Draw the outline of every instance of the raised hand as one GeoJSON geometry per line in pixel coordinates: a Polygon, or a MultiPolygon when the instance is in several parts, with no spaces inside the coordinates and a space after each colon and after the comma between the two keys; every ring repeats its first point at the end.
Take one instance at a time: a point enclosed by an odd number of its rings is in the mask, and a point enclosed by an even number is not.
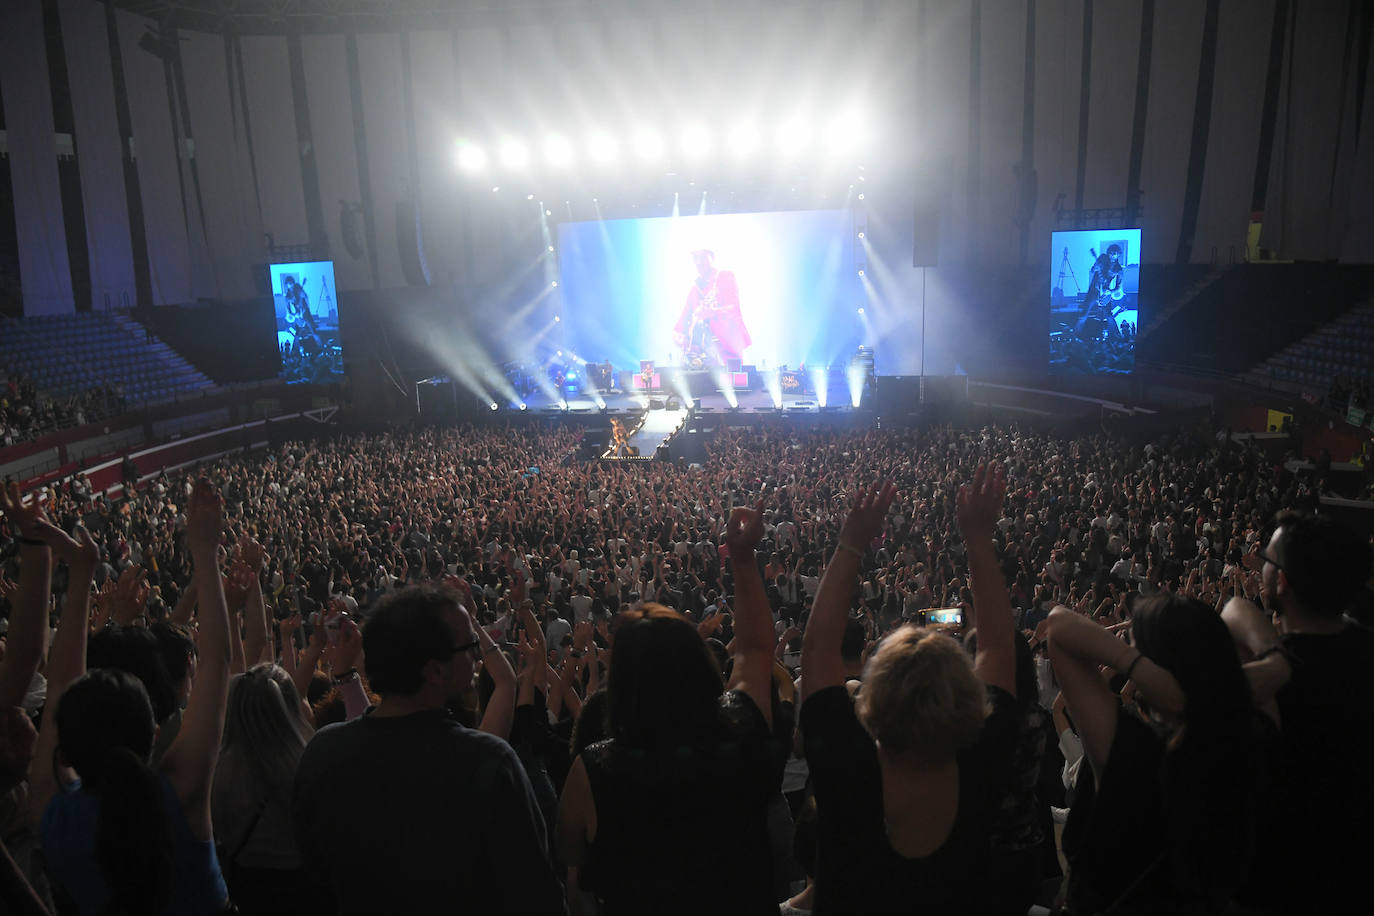
{"type": "Polygon", "coordinates": [[[840,544],[861,554],[880,533],[888,511],[896,495],[895,484],[887,482],[877,484],[856,494],[852,502],[850,511],[843,524],[840,534],[840,544]]]}
{"type": "Polygon", "coordinates": [[[957,500],[957,516],[961,532],[966,540],[991,537],[1001,513],[1006,491],[1005,475],[1000,463],[995,462],[990,465],[978,465],[972,483],[961,485],[957,500]]]}
{"type": "Polygon", "coordinates": [[[223,502],[221,497],[205,478],[201,478],[195,484],[188,509],[186,528],[188,542],[193,551],[214,552],[218,546],[224,530],[223,502]]]}
{"type": "Polygon", "coordinates": [[[252,572],[256,574],[265,567],[265,553],[261,543],[246,534],[240,543],[240,561],[252,572]]]}
{"type": "Polygon", "coordinates": [[[300,628],[302,621],[299,613],[294,613],[289,616],[279,621],[278,624],[283,642],[289,641],[292,637],[300,628]]]}
{"type": "Polygon", "coordinates": [[[12,481],[0,488],[0,511],[9,518],[16,529],[19,536],[32,538],[36,536],[34,529],[38,522],[44,519],[43,510],[37,494],[31,494],[26,502],[20,492],[17,483],[12,481]]]}
{"type": "Polygon", "coordinates": [[[115,623],[121,626],[129,626],[143,618],[149,591],[146,579],[146,571],[140,566],[131,566],[122,572],[115,587],[112,606],[115,623]]]}
{"type": "Polygon", "coordinates": [[[76,538],[71,537],[45,519],[41,519],[34,525],[33,536],[45,542],[53,551],[56,557],[66,562],[70,565],[93,569],[99,558],[99,548],[84,525],[78,528],[76,538]]]}
{"type": "Polygon", "coordinates": [[[745,551],[755,549],[764,536],[764,528],[762,516],[763,504],[761,500],[756,507],[736,507],[732,511],[727,524],[726,535],[726,544],[731,551],[745,551]]]}

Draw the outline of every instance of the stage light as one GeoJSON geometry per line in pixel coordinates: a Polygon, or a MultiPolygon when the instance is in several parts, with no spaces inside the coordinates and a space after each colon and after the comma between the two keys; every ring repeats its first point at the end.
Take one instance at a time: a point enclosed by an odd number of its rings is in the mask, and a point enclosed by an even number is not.
{"type": "Polygon", "coordinates": [[[856,154],[864,145],[866,134],[862,118],[857,111],[844,111],[830,121],[827,132],[828,150],[832,156],[842,156],[856,154]]]}
{"type": "Polygon", "coordinates": [[[549,253],[553,253],[555,249],[554,250],[554,246],[550,245],[551,246],[548,246],[547,250],[549,253]]]}
{"type": "Polygon", "coordinates": [[[487,153],[479,146],[465,141],[458,144],[457,161],[460,168],[464,171],[471,173],[479,172],[485,168],[487,163],[487,153]]]}
{"type": "Polygon", "coordinates": [[[863,231],[859,231],[857,235],[858,239],[862,240],[865,239],[865,234],[863,231]]]}
{"type": "Polygon", "coordinates": [[[809,133],[801,120],[795,118],[789,120],[780,126],[776,135],[777,149],[783,156],[793,156],[806,146],[809,138],[809,133]]]}
{"type": "Polygon", "coordinates": [[[728,140],[731,153],[738,157],[746,157],[751,155],[757,150],[759,143],[759,136],[757,128],[752,123],[742,123],[737,125],[731,130],[728,140]]]}
{"type": "Polygon", "coordinates": [[[557,133],[546,138],[543,149],[545,160],[551,165],[557,167],[565,167],[571,163],[574,153],[572,145],[566,138],[557,133]]]}
{"type": "Polygon", "coordinates": [[[514,138],[506,138],[501,143],[499,149],[499,156],[502,166],[507,169],[520,170],[528,166],[530,158],[529,149],[524,142],[514,138]]]}
{"type": "Polygon", "coordinates": [[[534,199],[534,195],[531,193],[532,194],[527,194],[527,201],[531,201],[534,199]]]}
{"type": "Polygon", "coordinates": [[[558,282],[556,280],[551,282],[551,288],[555,288],[558,286],[558,282]]]}
{"type": "Polygon", "coordinates": [[[710,136],[704,127],[698,124],[692,124],[685,127],[681,132],[680,143],[683,154],[692,159],[700,159],[707,155],[711,148],[711,140],[710,136]]]}
{"type": "Polygon", "coordinates": [[[489,405],[489,409],[492,411],[498,411],[498,404],[492,401],[489,405]]]}
{"type": "MultiPolygon", "coordinates": [[[[860,315],[864,315],[865,313],[865,309],[861,307],[857,309],[857,313],[860,315]]],[[[860,271],[860,275],[862,275],[862,271],[860,271]]]]}
{"type": "Polygon", "coordinates": [[[598,409],[603,411],[606,410],[607,406],[606,402],[603,399],[599,398],[595,402],[598,409]]]}
{"type": "MultiPolygon", "coordinates": [[[[865,272],[862,268],[857,271],[859,277],[863,277],[865,276],[865,272]]],[[[860,314],[862,314],[862,309],[860,309],[860,314]]]]}
{"type": "Polygon", "coordinates": [[[525,411],[528,409],[526,402],[521,402],[518,406],[520,411],[525,411]]]}
{"type": "Polygon", "coordinates": [[[547,209],[545,211],[545,216],[551,218],[552,214],[551,210],[547,209]]]}
{"type": "Polygon", "coordinates": [[[492,188],[492,192],[494,193],[499,192],[500,188],[499,184],[498,186],[493,186],[492,188]]]}
{"type": "Polygon", "coordinates": [[[663,157],[666,148],[664,140],[657,130],[645,127],[636,131],[633,138],[633,146],[636,156],[641,160],[650,162],[659,160],[663,157]]]}
{"type": "Polygon", "coordinates": [[[859,193],[857,198],[861,201],[865,199],[865,197],[864,193],[859,193]]]}
{"type": "MultiPolygon", "coordinates": [[[[554,320],[556,324],[561,322],[561,316],[555,316],[554,320]]],[[[559,356],[560,354],[561,356],[561,350],[560,352],[559,356]]]]}
{"type": "Polygon", "coordinates": [[[612,163],[619,158],[619,147],[615,139],[606,133],[597,133],[592,135],[588,142],[588,150],[591,157],[595,162],[603,165],[612,163]]]}

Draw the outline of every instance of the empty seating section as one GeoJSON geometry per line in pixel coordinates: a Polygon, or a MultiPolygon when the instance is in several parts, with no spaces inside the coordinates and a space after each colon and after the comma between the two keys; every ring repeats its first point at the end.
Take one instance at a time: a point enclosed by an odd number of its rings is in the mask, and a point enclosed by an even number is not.
{"type": "Polygon", "coordinates": [[[1298,264],[1245,264],[1229,269],[1199,293],[1194,300],[1161,323],[1149,340],[1151,358],[1192,368],[1239,375],[1351,311],[1354,306],[1374,296],[1374,270],[1364,265],[1298,264]]]}
{"type": "Polygon", "coordinates": [[[1270,358],[1258,371],[1258,375],[1273,382],[1287,383],[1281,386],[1325,395],[1334,379],[1343,378],[1358,382],[1374,382],[1374,303],[1362,305],[1270,358]]]}
{"type": "Polygon", "coordinates": [[[117,313],[86,313],[72,315],[27,317],[20,320],[4,320],[0,327],[0,367],[28,376],[49,396],[63,398],[106,386],[115,386],[130,407],[184,398],[212,385],[209,379],[167,345],[145,333],[142,326],[117,313]]]}

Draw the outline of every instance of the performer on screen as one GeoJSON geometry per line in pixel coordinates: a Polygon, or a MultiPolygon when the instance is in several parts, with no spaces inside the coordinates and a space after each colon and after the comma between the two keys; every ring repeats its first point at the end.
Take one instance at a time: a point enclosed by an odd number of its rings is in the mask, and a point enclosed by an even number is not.
{"type": "Polygon", "coordinates": [[[1076,332],[1080,337],[1087,331],[1096,337],[1104,328],[1109,337],[1119,338],[1121,333],[1115,319],[1117,302],[1124,298],[1125,267],[1122,261],[1122,251],[1119,245],[1111,244],[1103,255],[1097,256],[1090,270],[1087,294],[1084,301],[1084,311],[1077,324],[1076,332]]]}
{"type": "Polygon", "coordinates": [[[293,333],[293,352],[310,348],[312,352],[317,351],[320,347],[313,316],[310,311],[308,296],[303,285],[299,284],[293,276],[287,275],[283,281],[283,295],[286,305],[285,316],[287,325],[293,333]]]}
{"type": "Polygon", "coordinates": [[[718,270],[715,266],[715,253],[707,248],[691,252],[699,276],[689,290],[686,302],[674,327],[674,341],[683,349],[686,364],[693,368],[704,368],[707,364],[724,365],[730,358],[739,358],[752,341],[741,314],[737,284],[734,272],[718,270]]]}

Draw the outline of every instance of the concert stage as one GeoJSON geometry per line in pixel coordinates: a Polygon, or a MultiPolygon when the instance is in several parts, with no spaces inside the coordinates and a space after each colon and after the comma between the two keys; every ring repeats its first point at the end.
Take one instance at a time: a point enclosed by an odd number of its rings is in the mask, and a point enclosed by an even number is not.
{"type": "MultiPolygon", "coordinates": [[[[661,412],[670,407],[681,409],[694,406],[702,413],[725,413],[734,409],[724,394],[718,391],[705,394],[695,399],[700,405],[685,405],[677,395],[660,393],[646,394],[617,389],[599,394],[605,404],[607,413],[641,413],[647,410],[661,412]]],[[[766,391],[739,391],[734,394],[738,412],[772,413],[777,410],[771,394],[766,391]]],[[[783,394],[782,409],[791,412],[820,412],[820,406],[814,394],[793,395],[783,394]]],[[[542,391],[536,392],[526,399],[527,412],[563,413],[563,408],[559,402],[542,391]]],[[[595,414],[601,411],[595,399],[589,394],[577,394],[567,398],[567,411],[571,413],[595,414]]],[[[847,390],[836,404],[829,404],[828,410],[852,410],[847,390]]],[[[502,412],[511,412],[513,408],[502,408],[502,412]]]]}

